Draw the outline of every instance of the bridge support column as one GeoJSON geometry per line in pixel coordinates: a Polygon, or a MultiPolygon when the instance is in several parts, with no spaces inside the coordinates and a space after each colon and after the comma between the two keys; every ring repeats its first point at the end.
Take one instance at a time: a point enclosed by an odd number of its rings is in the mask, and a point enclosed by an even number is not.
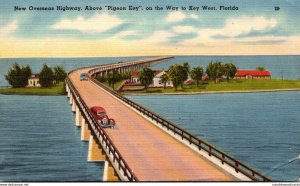
{"type": "Polygon", "coordinates": [[[72,103],[73,101],[72,108],[72,112],[76,112],[76,107],[77,107],[74,99],[72,97],[72,103]]]}
{"type": "Polygon", "coordinates": [[[120,181],[119,176],[118,178],[117,174],[112,166],[109,162],[110,161],[105,161],[104,164],[104,168],[103,179],[101,180],[106,181],[120,181]]]}
{"type": "Polygon", "coordinates": [[[104,153],[103,153],[101,148],[97,143],[93,136],[94,135],[90,135],[89,141],[88,156],[88,160],[89,162],[96,161],[105,161],[106,158],[104,153]]]}
{"type": "Polygon", "coordinates": [[[70,96],[70,91],[68,85],[66,83],[66,90],[68,99],[70,96]]]}
{"type": "Polygon", "coordinates": [[[89,139],[91,135],[89,130],[88,125],[85,120],[86,119],[82,118],[82,122],[81,133],[81,140],[84,141],[89,141],[89,139]]]}
{"type": "Polygon", "coordinates": [[[69,102],[71,106],[73,103],[73,97],[71,93],[70,94],[70,99],[69,102]]]}
{"type": "Polygon", "coordinates": [[[76,126],[80,126],[80,120],[81,114],[78,106],[76,106],[75,113],[75,122],[76,126]]]}
{"type": "Polygon", "coordinates": [[[70,91],[67,91],[67,96],[69,99],[71,94],[70,91]]]}

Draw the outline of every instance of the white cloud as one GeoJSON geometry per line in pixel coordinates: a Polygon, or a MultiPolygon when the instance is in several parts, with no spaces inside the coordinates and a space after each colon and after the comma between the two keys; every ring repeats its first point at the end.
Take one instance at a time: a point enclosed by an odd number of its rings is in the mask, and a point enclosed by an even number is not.
{"type": "Polygon", "coordinates": [[[145,39],[140,40],[140,42],[150,44],[148,43],[155,44],[161,44],[167,42],[173,37],[175,36],[175,34],[165,30],[160,30],[153,33],[153,34],[148,37],[144,38],[145,39]]]}
{"type": "Polygon", "coordinates": [[[187,16],[183,13],[179,11],[175,11],[177,12],[173,12],[169,13],[167,17],[166,16],[166,21],[169,22],[178,22],[183,21],[186,17],[187,16]]]}
{"type": "Polygon", "coordinates": [[[122,31],[118,33],[113,36],[115,38],[119,38],[120,39],[124,38],[128,36],[133,36],[141,34],[137,31],[129,30],[125,30],[127,31],[122,31]]]}
{"type": "Polygon", "coordinates": [[[118,26],[124,23],[121,19],[116,16],[103,13],[104,14],[97,14],[90,18],[85,19],[81,16],[80,16],[73,20],[69,19],[63,19],[53,25],[52,24],[52,29],[61,30],[76,30],[84,33],[93,34],[101,33],[118,26]]]}
{"type": "Polygon", "coordinates": [[[197,46],[201,45],[210,46],[226,46],[229,44],[233,44],[236,42],[265,41],[280,40],[284,39],[283,37],[269,36],[246,37],[246,35],[254,31],[261,32],[270,30],[276,27],[277,23],[276,19],[273,18],[269,19],[260,16],[254,17],[243,16],[238,18],[230,18],[225,21],[225,25],[223,28],[211,29],[210,28],[200,29],[195,33],[197,33],[197,37],[190,39],[182,41],[181,44],[185,46],[197,46]],[[224,36],[230,38],[224,39],[217,39],[213,36],[224,36]],[[237,36],[245,35],[245,37],[237,37],[237,36]]]}
{"type": "Polygon", "coordinates": [[[176,26],[172,27],[173,32],[180,34],[190,33],[192,32],[196,32],[197,30],[195,27],[191,26],[176,26]]]}
{"type": "Polygon", "coordinates": [[[200,17],[198,15],[194,14],[190,14],[190,18],[194,19],[198,19],[200,17]]]}
{"type": "Polygon", "coordinates": [[[273,28],[277,25],[277,21],[273,18],[269,19],[265,19],[267,18],[261,16],[259,17],[255,17],[241,16],[243,17],[235,18],[230,18],[226,20],[224,28],[220,30],[220,34],[224,36],[233,37],[234,37],[247,34],[253,31],[262,31],[269,30],[273,28]]]}
{"type": "Polygon", "coordinates": [[[0,27],[0,37],[4,37],[7,36],[12,32],[18,29],[18,21],[15,20],[7,24],[2,27],[0,27]]]}

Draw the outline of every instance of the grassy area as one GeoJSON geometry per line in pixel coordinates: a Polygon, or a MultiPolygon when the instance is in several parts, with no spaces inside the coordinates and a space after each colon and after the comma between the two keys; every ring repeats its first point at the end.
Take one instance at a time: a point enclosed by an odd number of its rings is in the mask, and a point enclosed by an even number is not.
{"type": "Polygon", "coordinates": [[[54,87],[48,88],[14,88],[0,89],[0,94],[15,95],[62,95],[66,94],[65,87],[63,82],[61,82],[57,85],[52,86],[54,87]]]}
{"type": "MultiPolygon", "coordinates": [[[[122,84],[124,80],[120,81],[114,84],[114,88],[116,91],[118,87],[122,84]]],[[[112,86],[109,86],[108,82],[103,82],[105,83],[101,83],[103,84],[111,89],[112,89],[112,86]]]]}
{"type": "Polygon", "coordinates": [[[194,93],[217,92],[221,92],[232,91],[236,92],[241,91],[252,91],[269,90],[273,90],[296,89],[300,89],[300,80],[281,80],[277,79],[265,80],[260,79],[256,80],[232,80],[228,82],[226,81],[221,82],[216,84],[212,81],[208,82],[208,84],[202,84],[198,87],[195,85],[184,85],[183,89],[179,86],[177,91],[174,90],[174,88],[165,88],[167,89],[159,88],[149,88],[147,92],[145,90],[141,91],[126,91],[122,92],[123,94],[154,93],[194,93]]]}

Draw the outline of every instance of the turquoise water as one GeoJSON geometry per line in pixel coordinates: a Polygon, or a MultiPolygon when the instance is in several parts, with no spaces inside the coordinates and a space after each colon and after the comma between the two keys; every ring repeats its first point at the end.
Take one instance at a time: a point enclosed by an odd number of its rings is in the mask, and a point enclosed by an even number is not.
{"type": "Polygon", "coordinates": [[[205,95],[171,95],[127,96],[131,99],[139,103],[189,131],[232,155],[263,173],[267,173],[273,170],[275,170],[267,175],[276,180],[294,181],[299,179],[300,173],[300,159],[288,164],[289,161],[299,156],[300,152],[300,117],[299,113],[300,109],[300,91],[294,91],[292,92],[252,93],[209,94],[205,95]],[[286,165],[278,169],[275,169],[281,165],[286,165]]]}
{"type": "Polygon", "coordinates": [[[87,159],[88,143],[80,141],[80,129],[74,125],[74,116],[70,109],[70,106],[65,96],[10,96],[0,95],[0,114],[1,112],[0,122],[0,182],[19,181],[101,181],[103,172],[103,163],[88,163],[87,159]]]}
{"type": "MultiPolygon", "coordinates": [[[[273,93],[218,94],[212,95],[134,96],[129,97],[188,130],[257,169],[266,173],[296,157],[300,154],[300,114],[300,92],[277,92],[273,93]]],[[[87,143],[80,141],[80,129],[74,126],[74,117],[70,110],[70,106],[65,96],[14,96],[0,95],[0,181],[100,181],[102,177],[103,164],[87,163],[87,143]]],[[[241,69],[255,69],[258,65],[263,66],[271,71],[273,78],[279,78],[283,75],[284,79],[300,79],[300,56],[245,56],[241,57],[235,56],[220,57],[208,56],[191,56],[187,57],[178,57],[155,66],[156,69],[166,69],[172,64],[187,61],[193,66],[198,65],[206,66],[210,61],[220,60],[226,62],[232,61],[241,69]]],[[[30,64],[34,72],[38,72],[44,63],[52,66],[61,65],[68,71],[78,67],[111,63],[121,61],[127,61],[141,58],[135,57],[133,58],[45,58],[23,59],[0,59],[0,86],[8,85],[3,76],[15,61],[22,65],[30,64]]],[[[269,176],[275,179],[294,181],[300,176],[300,161],[295,161],[272,172],[269,176]]]]}

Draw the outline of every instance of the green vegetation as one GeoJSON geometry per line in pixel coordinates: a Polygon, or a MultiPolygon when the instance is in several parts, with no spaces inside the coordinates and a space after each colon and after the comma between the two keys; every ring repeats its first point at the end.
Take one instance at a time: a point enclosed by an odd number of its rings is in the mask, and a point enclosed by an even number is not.
{"type": "Polygon", "coordinates": [[[44,64],[42,69],[39,75],[39,80],[41,87],[45,87],[49,88],[49,87],[53,86],[54,76],[52,69],[48,66],[49,65],[44,64]]]}
{"type": "Polygon", "coordinates": [[[7,75],[4,76],[8,82],[13,88],[0,89],[0,94],[8,94],[31,95],[60,95],[65,94],[64,81],[67,75],[63,67],[59,66],[54,67],[54,72],[48,65],[44,64],[43,68],[39,74],[39,82],[42,88],[38,87],[26,87],[28,84],[28,80],[32,73],[31,69],[28,65],[24,67],[20,67],[16,62],[8,71],[7,75]]]}
{"type": "Polygon", "coordinates": [[[11,95],[9,94],[18,95],[62,95],[66,94],[65,89],[64,81],[59,83],[49,88],[40,88],[36,87],[32,88],[14,88],[0,89],[0,94],[4,94],[11,95]]]}
{"type": "Polygon", "coordinates": [[[26,86],[28,82],[28,78],[30,77],[31,73],[31,69],[28,65],[24,67],[22,66],[21,68],[16,62],[8,71],[7,75],[5,75],[5,78],[12,87],[15,88],[25,87],[26,86]]]}
{"type": "Polygon", "coordinates": [[[160,79],[161,81],[164,85],[164,89],[166,89],[166,84],[169,80],[169,77],[167,73],[164,73],[161,77],[160,79]]]}
{"type": "Polygon", "coordinates": [[[177,91],[177,88],[180,84],[182,89],[183,87],[183,82],[187,80],[188,78],[189,73],[190,69],[188,62],[184,62],[183,65],[176,64],[169,67],[169,70],[168,68],[167,72],[169,79],[170,80],[172,81],[175,91],[177,91]]]}
{"type": "Polygon", "coordinates": [[[114,87],[115,83],[121,80],[121,76],[119,72],[115,70],[114,70],[110,72],[109,72],[107,76],[107,81],[110,87],[111,85],[114,91],[115,88],[114,87]]]}
{"type": "MultiPolygon", "coordinates": [[[[223,63],[219,61],[214,62],[210,62],[205,69],[205,80],[202,80],[204,73],[203,67],[199,66],[190,69],[188,62],[184,62],[183,64],[175,64],[169,67],[169,69],[160,77],[160,81],[165,86],[153,88],[148,86],[152,83],[154,75],[153,70],[149,68],[142,69],[139,73],[139,79],[142,84],[133,86],[125,85],[123,90],[119,93],[126,94],[133,94],[156,93],[178,94],[201,93],[236,92],[244,92],[267,91],[292,90],[300,90],[300,80],[291,80],[269,79],[234,79],[236,73],[238,68],[232,63],[223,63]],[[190,84],[183,84],[189,77],[195,81],[190,84]],[[166,87],[167,81],[172,81],[174,87],[166,87]]],[[[119,80],[115,83],[118,87],[126,80],[130,79],[130,72],[127,72],[125,75],[121,74],[119,80]]],[[[95,78],[97,79],[105,85],[109,87],[111,84],[108,80],[109,76],[100,76],[95,78]]],[[[260,70],[265,68],[259,66],[258,69],[260,70]]]]}
{"type": "Polygon", "coordinates": [[[148,87],[152,82],[154,75],[154,71],[152,69],[148,68],[146,68],[142,69],[139,73],[139,79],[141,83],[144,87],[146,92],[147,92],[148,87]]]}
{"type": "Polygon", "coordinates": [[[120,86],[123,80],[130,79],[131,73],[131,72],[120,73],[117,71],[110,71],[108,74],[103,76],[99,75],[95,76],[94,78],[105,85],[113,89],[114,90],[115,88],[120,86]]]}
{"type": "Polygon", "coordinates": [[[230,81],[228,80],[233,79],[237,71],[237,67],[232,63],[228,63],[224,64],[221,62],[217,61],[215,62],[210,62],[207,67],[206,69],[206,73],[209,77],[211,80],[215,80],[215,84],[216,82],[217,84],[222,77],[222,76],[226,76],[227,81],[230,81]]]}
{"type": "Polygon", "coordinates": [[[200,66],[197,67],[195,67],[191,70],[190,75],[191,73],[191,77],[195,82],[196,80],[196,84],[198,88],[199,82],[202,78],[203,74],[203,68],[200,66]]]}
{"type": "Polygon", "coordinates": [[[161,88],[149,88],[148,92],[142,91],[126,91],[120,93],[124,94],[128,94],[159,93],[171,93],[169,94],[176,93],[198,93],[221,92],[225,92],[254,91],[268,90],[270,91],[275,90],[300,89],[300,80],[290,80],[270,79],[272,80],[264,79],[266,80],[260,79],[255,79],[251,80],[232,80],[228,82],[227,81],[221,82],[217,84],[212,81],[204,82],[198,86],[194,84],[195,85],[186,85],[182,88],[178,88],[177,91],[170,87],[165,89],[161,88]]]}
{"type": "Polygon", "coordinates": [[[58,66],[54,67],[54,79],[56,83],[62,82],[66,79],[67,75],[67,74],[63,68],[62,66],[58,66]]]}

